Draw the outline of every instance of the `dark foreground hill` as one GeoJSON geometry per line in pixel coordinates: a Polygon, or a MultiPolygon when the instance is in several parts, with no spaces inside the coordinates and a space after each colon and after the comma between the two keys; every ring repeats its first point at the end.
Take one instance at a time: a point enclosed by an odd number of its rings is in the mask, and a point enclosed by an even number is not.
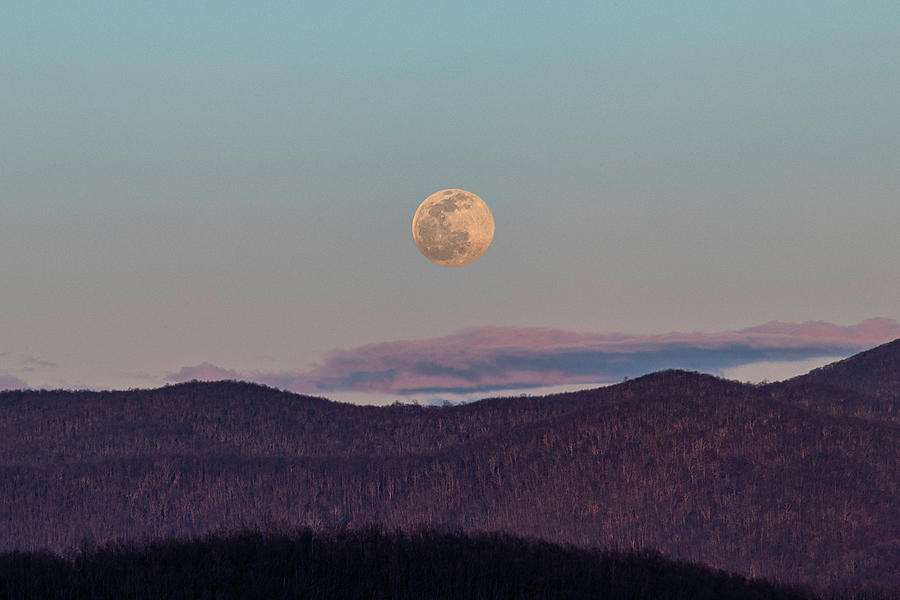
{"type": "Polygon", "coordinates": [[[894,342],[869,353],[852,365],[864,387],[841,388],[816,382],[752,386],[682,371],[661,372],[602,389],[543,397],[499,398],[456,407],[359,407],[235,382],[193,383],[152,390],[117,392],[9,392],[0,394],[0,550],[65,550],[82,542],[184,536],[250,525],[275,524],[282,527],[381,524],[391,527],[505,532],[587,547],[655,548],[677,559],[696,561],[750,576],[811,585],[853,586],[869,583],[900,588],[900,432],[889,399],[870,392],[890,388],[891,370],[877,367],[896,358],[900,345],[894,342]]]}
{"type": "Polygon", "coordinates": [[[121,544],[85,550],[67,560],[49,553],[12,553],[0,556],[0,596],[10,600],[30,598],[102,599],[141,598],[208,598],[337,600],[342,599],[526,599],[693,600],[711,599],[750,600],[812,600],[812,594],[687,563],[673,562],[654,552],[617,552],[582,549],[495,534],[465,535],[424,531],[384,533],[373,530],[317,532],[309,530],[286,534],[246,532],[187,541],[160,541],[148,544],[121,544]]]}

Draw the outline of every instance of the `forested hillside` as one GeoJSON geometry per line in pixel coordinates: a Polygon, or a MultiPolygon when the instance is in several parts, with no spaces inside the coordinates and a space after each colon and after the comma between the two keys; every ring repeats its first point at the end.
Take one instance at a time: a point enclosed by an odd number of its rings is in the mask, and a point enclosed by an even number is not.
{"type": "MultiPolygon", "coordinates": [[[[900,587],[900,429],[888,400],[865,389],[827,387],[805,382],[756,387],[684,371],[667,371],[597,390],[543,397],[502,398],[449,407],[394,406],[379,408],[339,404],[244,383],[190,383],[158,389],[120,392],[29,391],[0,393],[0,551],[47,549],[62,551],[83,542],[182,536],[260,524],[282,527],[343,525],[358,528],[374,522],[389,527],[505,532],[587,547],[654,548],[678,559],[697,561],[746,575],[814,585],[855,586],[865,582],[900,587]]],[[[867,357],[879,365],[900,351],[895,341],[867,357]]],[[[875,390],[890,387],[869,381],[875,390]]]]}
{"type": "Polygon", "coordinates": [[[833,414],[885,420],[900,424],[900,339],[887,344],[815,370],[798,377],[770,385],[770,389],[780,397],[833,414]]]}
{"type": "Polygon", "coordinates": [[[801,381],[824,385],[871,395],[886,402],[900,400],[900,338],[873,349],[860,353],[849,358],[812,371],[790,381],[801,381]]]}

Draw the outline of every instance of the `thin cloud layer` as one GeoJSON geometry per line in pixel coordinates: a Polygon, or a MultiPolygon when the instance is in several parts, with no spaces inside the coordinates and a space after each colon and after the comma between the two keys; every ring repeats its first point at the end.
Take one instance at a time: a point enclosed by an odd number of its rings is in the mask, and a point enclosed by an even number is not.
{"type": "Polygon", "coordinates": [[[196,379],[245,379],[301,393],[318,394],[339,391],[402,395],[429,393],[461,393],[523,389],[560,385],[608,383],[662,369],[679,368],[716,373],[742,365],[764,361],[797,361],[818,357],[850,354],[900,337],[900,324],[890,319],[870,319],[854,326],[843,327],[820,321],[799,323],[770,322],[750,329],[712,333],[672,333],[649,335],[583,332],[535,328],[501,327],[478,327],[437,338],[379,343],[328,353],[322,363],[306,371],[269,373],[259,372],[241,374],[205,363],[169,375],[169,382],[196,379]]]}

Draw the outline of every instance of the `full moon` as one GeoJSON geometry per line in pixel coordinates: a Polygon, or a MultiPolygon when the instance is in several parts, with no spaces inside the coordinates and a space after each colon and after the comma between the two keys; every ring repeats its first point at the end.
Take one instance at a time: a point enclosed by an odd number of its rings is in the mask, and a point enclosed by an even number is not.
{"type": "Polygon", "coordinates": [[[421,203],[414,215],[412,225],[413,241],[424,256],[438,265],[458,267],[470,264],[483,255],[492,242],[494,231],[494,222],[490,210],[482,199],[468,191],[457,189],[447,189],[432,194],[421,203]]]}

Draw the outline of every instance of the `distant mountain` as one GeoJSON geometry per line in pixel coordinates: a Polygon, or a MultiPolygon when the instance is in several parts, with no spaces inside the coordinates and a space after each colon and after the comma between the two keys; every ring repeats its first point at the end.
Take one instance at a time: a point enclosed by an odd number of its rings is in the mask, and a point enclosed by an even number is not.
{"type": "Polygon", "coordinates": [[[846,387],[802,380],[758,387],[686,371],[664,371],[600,389],[541,397],[494,398],[456,407],[354,406],[237,382],[189,383],[159,389],[116,392],[23,391],[0,393],[0,551],[48,548],[59,552],[87,540],[162,538],[261,524],[281,527],[379,524],[407,529],[423,526],[452,531],[499,531],[585,547],[654,548],[680,560],[697,561],[748,576],[815,585],[852,586],[867,583],[900,587],[900,425],[889,416],[890,364],[896,364],[900,347],[896,341],[852,360],[846,387]],[[864,369],[873,369],[867,384],[864,369]]]}

